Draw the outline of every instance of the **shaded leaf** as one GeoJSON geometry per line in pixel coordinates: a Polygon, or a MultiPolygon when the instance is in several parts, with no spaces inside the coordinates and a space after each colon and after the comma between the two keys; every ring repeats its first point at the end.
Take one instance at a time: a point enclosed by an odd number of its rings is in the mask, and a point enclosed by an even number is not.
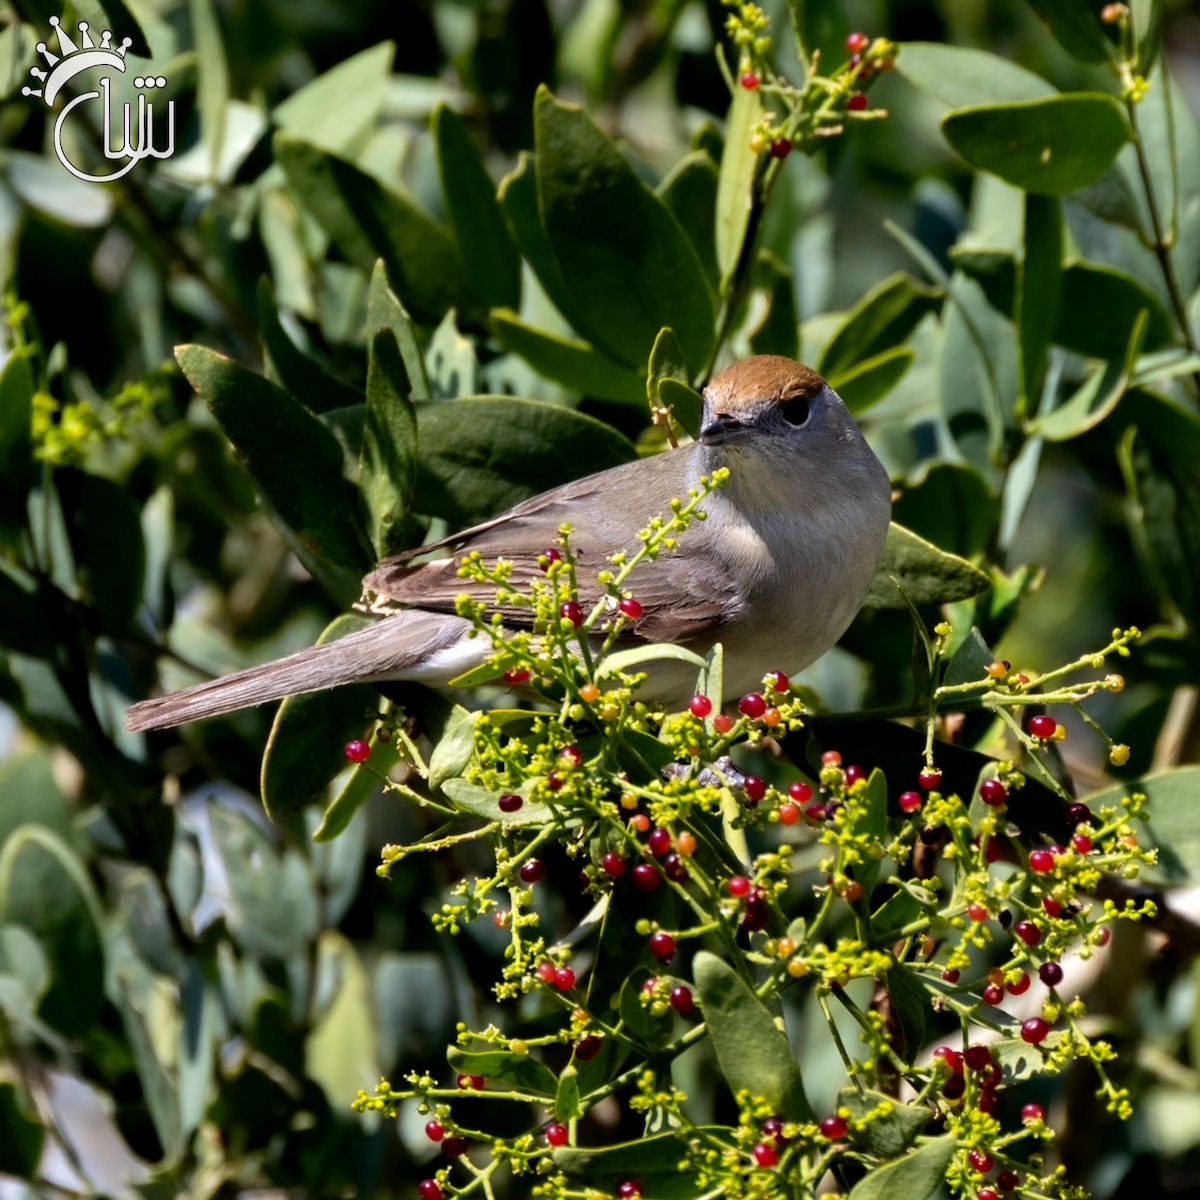
{"type": "Polygon", "coordinates": [[[481,714],[477,711],[470,711],[459,705],[455,705],[439,739],[431,752],[428,763],[429,769],[428,782],[429,788],[438,788],[448,780],[462,775],[474,751],[475,744],[474,737],[475,728],[481,714]]]}
{"type": "Polygon", "coordinates": [[[896,585],[913,605],[945,603],[977,595],[989,586],[988,576],[964,559],[941,550],[904,527],[891,522],[881,561],[864,606],[878,608],[902,608],[907,606],[896,585]]]}
{"type": "Polygon", "coordinates": [[[937,546],[959,555],[968,556],[983,551],[993,537],[1000,514],[1000,505],[982,474],[969,463],[926,462],[893,503],[894,520],[937,546]]]}
{"type": "Polygon", "coordinates": [[[1018,400],[1022,413],[1036,411],[1040,393],[1040,384],[1054,327],[1057,319],[1062,285],[1063,233],[1061,203],[1056,197],[1046,197],[1030,193],[1025,196],[1023,255],[1018,269],[1018,285],[1014,318],[1017,326],[1020,390],[1018,400]]]}
{"type": "Polygon", "coordinates": [[[994,659],[994,654],[984,640],[978,629],[973,626],[953,654],[947,666],[942,683],[947,686],[956,686],[964,683],[981,681],[986,675],[986,669],[994,659]]]}
{"type": "Polygon", "coordinates": [[[914,352],[908,348],[897,347],[861,361],[843,373],[836,374],[827,381],[840,396],[852,414],[859,415],[883,398],[898,384],[914,361],[914,352]]]}
{"type": "Polygon", "coordinates": [[[848,1200],[895,1200],[898,1196],[908,1200],[929,1200],[941,1194],[946,1170],[954,1154],[956,1143],[953,1135],[945,1135],[926,1143],[914,1152],[874,1170],[851,1189],[848,1200]]]}
{"type": "Polygon", "coordinates": [[[799,321],[795,297],[795,285],[791,269],[773,254],[761,249],[755,265],[754,286],[768,296],[766,316],[750,336],[751,347],[756,354],[774,354],[794,359],[800,354],[799,321]]]}
{"type": "Polygon", "coordinates": [[[177,1161],[184,1144],[176,1080],[159,1056],[150,1025],[151,1017],[146,1010],[153,1001],[151,976],[142,968],[133,973],[127,968],[117,971],[117,993],[116,1000],[146,1106],[163,1149],[166,1164],[177,1161]]]}
{"type": "Polygon", "coordinates": [[[1157,850],[1158,861],[1155,865],[1142,868],[1142,876],[1177,885],[1191,886],[1200,880],[1200,829],[1196,821],[1197,798],[1200,794],[1200,766],[1189,765],[1158,772],[1093,793],[1085,798],[1089,807],[1097,813],[1105,806],[1119,807],[1123,798],[1136,793],[1144,794],[1148,800],[1144,821],[1149,837],[1139,837],[1143,845],[1157,850]]]}
{"type": "Polygon", "coordinates": [[[706,150],[693,150],[677,163],[659,185],[656,192],[673,214],[689,238],[709,279],[715,286],[719,281],[715,235],[718,182],[718,168],[706,150]]]}
{"type": "Polygon", "coordinates": [[[491,1081],[507,1083],[520,1090],[548,1098],[556,1096],[558,1089],[558,1079],[548,1067],[527,1053],[523,1055],[507,1050],[467,1051],[452,1045],[447,1052],[447,1061],[454,1071],[465,1074],[484,1077],[491,1081]]]}
{"type": "MultiPolygon", "coordinates": [[[[635,1179],[642,1183],[647,1196],[659,1200],[694,1200],[704,1193],[696,1172],[680,1168],[684,1159],[692,1157],[686,1140],[672,1133],[660,1133],[629,1142],[600,1148],[561,1147],[552,1151],[555,1166],[570,1175],[613,1193],[622,1180],[635,1179]]],[[[727,1126],[702,1126],[693,1131],[707,1142],[732,1144],[731,1131],[727,1126]]]]}
{"type": "Polygon", "coordinates": [[[1089,6],[1086,0],[1029,0],[1031,6],[1061,44],[1076,58],[1085,62],[1102,62],[1113,57],[1116,48],[1105,35],[1096,13],[1089,6]]]}
{"type": "Polygon", "coordinates": [[[26,1091],[15,1082],[0,1079],[0,1172],[22,1178],[33,1178],[38,1165],[45,1136],[45,1127],[26,1091]]]}
{"type": "Polygon", "coordinates": [[[1057,95],[1056,89],[1043,78],[1011,61],[986,51],[941,43],[905,42],[902,55],[898,56],[895,69],[902,76],[944,105],[956,109],[987,102],[1013,102],[1057,95]]]}
{"type": "Polygon", "coordinates": [[[942,119],[942,132],[952,147],[974,166],[1027,191],[1045,195],[1063,195],[1095,181],[1107,170],[1124,144],[1131,139],[1132,133],[1120,104],[1108,94],[1080,92],[1009,104],[983,105],[955,110],[942,119]]]}
{"type": "Polygon", "coordinates": [[[855,1135],[855,1141],[871,1153],[886,1158],[892,1158],[903,1153],[914,1141],[932,1117],[932,1111],[929,1107],[901,1103],[895,1098],[873,1091],[859,1092],[857,1088],[849,1087],[838,1093],[837,1108],[848,1108],[855,1124],[862,1121],[870,1114],[875,1114],[855,1135]],[[884,1115],[878,1115],[882,1106],[890,1106],[891,1111],[884,1115]]]}
{"type": "Polygon", "coordinates": [[[885,984],[904,1039],[905,1057],[910,1061],[914,1060],[923,1044],[930,1005],[929,993],[912,970],[899,961],[885,971],[885,984]]]}
{"type": "MultiPolygon", "coordinates": [[[[509,826],[537,824],[546,820],[549,814],[543,805],[529,802],[527,797],[524,805],[515,812],[501,812],[497,802],[500,792],[493,791],[458,777],[445,779],[441,786],[441,791],[463,811],[490,821],[500,822],[509,826]]],[[[529,789],[516,788],[516,793],[521,794],[529,789]]]]}
{"type": "Polygon", "coordinates": [[[418,445],[417,419],[410,397],[410,383],[396,338],[391,330],[380,330],[370,340],[365,414],[360,455],[360,495],[366,511],[371,540],[377,557],[382,558],[406,548],[408,543],[406,521],[412,502],[417,473],[418,445]]]}
{"type": "Polygon", "coordinates": [[[221,35],[220,25],[212,0],[189,0],[188,9],[196,53],[198,79],[197,98],[202,136],[214,174],[222,158],[222,147],[230,98],[229,68],[221,35]]]}
{"type": "Polygon", "coordinates": [[[940,304],[942,289],[923,286],[904,272],[897,272],[868,291],[845,316],[821,357],[819,371],[828,378],[847,373],[851,367],[901,343],[912,331],[924,316],[940,304]]]}
{"type": "Polygon", "coordinates": [[[388,281],[386,264],[379,259],[373,268],[368,296],[366,335],[368,342],[382,329],[390,329],[397,339],[410,385],[412,399],[428,399],[433,396],[426,372],[424,359],[411,318],[392,290],[388,281]]]}

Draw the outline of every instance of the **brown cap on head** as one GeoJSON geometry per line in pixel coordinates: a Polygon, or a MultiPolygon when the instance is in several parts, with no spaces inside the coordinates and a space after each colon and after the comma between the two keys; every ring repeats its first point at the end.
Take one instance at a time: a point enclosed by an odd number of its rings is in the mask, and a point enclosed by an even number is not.
{"type": "Polygon", "coordinates": [[[801,397],[812,398],[825,386],[822,377],[809,367],[782,356],[760,355],[735,362],[717,375],[703,391],[713,408],[723,412],[734,412],[741,408],[760,409],[769,402],[782,403],[801,397]]]}

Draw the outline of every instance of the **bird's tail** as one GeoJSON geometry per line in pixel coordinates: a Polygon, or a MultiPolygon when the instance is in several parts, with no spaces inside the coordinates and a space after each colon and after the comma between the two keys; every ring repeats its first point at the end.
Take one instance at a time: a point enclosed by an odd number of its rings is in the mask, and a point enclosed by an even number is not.
{"type": "Polygon", "coordinates": [[[290,695],[319,691],[346,684],[404,678],[406,670],[462,636],[461,623],[456,618],[418,611],[410,611],[381,619],[366,628],[263,665],[236,672],[202,684],[134,704],[126,714],[126,730],[133,731],[171,727],[275,700],[290,695]]]}

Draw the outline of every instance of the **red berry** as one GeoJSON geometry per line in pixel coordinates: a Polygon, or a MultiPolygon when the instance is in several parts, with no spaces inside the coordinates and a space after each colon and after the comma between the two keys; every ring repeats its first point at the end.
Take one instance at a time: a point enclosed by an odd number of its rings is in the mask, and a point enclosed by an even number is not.
{"type": "Polygon", "coordinates": [[[370,757],[372,747],[365,741],[356,739],[344,744],[344,756],[350,761],[356,763],[362,763],[370,757]]]}
{"type": "Polygon", "coordinates": [[[1004,995],[1004,991],[1002,987],[994,984],[989,984],[982,990],[982,997],[985,1003],[993,1007],[999,1005],[1003,999],[1004,995]]]}
{"type": "Polygon", "coordinates": [[[656,890],[662,884],[662,876],[656,867],[647,863],[637,863],[630,874],[633,885],[637,890],[648,892],[656,890]]]}
{"type": "Polygon", "coordinates": [[[756,806],[766,793],[766,782],[757,776],[749,775],[744,778],[743,789],[750,807],[756,806]]]}
{"type": "Polygon", "coordinates": [[[865,93],[855,92],[850,94],[847,100],[846,105],[848,111],[864,111],[868,106],[868,99],[865,93]]]}
{"type": "Polygon", "coordinates": [[[757,1166],[764,1168],[774,1167],[778,1162],[779,1154],[774,1145],[765,1142],[755,1144],[752,1150],[752,1156],[757,1166]]]}
{"type": "Polygon", "coordinates": [[[960,979],[961,973],[957,968],[948,968],[942,971],[941,977],[946,983],[955,984],[960,979]]]}
{"type": "Polygon", "coordinates": [[[944,1084],[942,1088],[942,1096],[949,1101],[956,1101],[962,1098],[966,1090],[966,1081],[962,1076],[952,1075],[944,1084]]]}
{"type": "Polygon", "coordinates": [[[925,768],[918,774],[918,782],[921,788],[927,790],[931,790],[938,787],[941,783],[942,779],[942,775],[941,771],[935,768],[925,768]]]}
{"type": "Polygon", "coordinates": [[[986,1045],[978,1044],[971,1044],[963,1053],[965,1065],[972,1071],[979,1071],[991,1065],[991,1051],[986,1045]]]}
{"type": "Polygon", "coordinates": [[[557,969],[554,980],[556,987],[562,991],[568,991],[575,986],[576,980],[576,974],[573,969],[566,967],[562,967],[557,969]]]}
{"type": "Polygon", "coordinates": [[[1096,944],[1102,947],[1107,946],[1112,936],[1112,930],[1108,927],[1102,927],[1094,933],[1096,944]]]}
{"type": "Polygon", "coordinates": [[[545,865],[542,861],[532,857],[520,866],[519,875],[524,883],[532,885],[544,878],[546,871],[545,865]]]}
{"type": "Polygon", "coordinates": [[[852,764],[845,767],[844,775],[846,787],[853,784],[866,777],[866,773],[862,767],[857,765],[852,764]]]}
{"type": "Polygon", "coordinates": [[[1045,1120],[1045,1110],[1040,1104],[1034,1103],[1027,1103],[1022,1107],[1021,1114],[1022,1121],[1026,1123],[1032,1123],[1045,1120]]]}
{"type": "Polygon", "coordinates": [[[565,1146],[569,1138],[569,1132],[566,1126],[560,1123],[555,1122],[547,1125],[544,1131],[544,1135],[546,1140],[549,1145],[556,1147],[565,1146]]]}
{"type": "Polygon", "coordinates": [[[797,805],[790,802],[781,803],[778,809],[778,817],[781,824],[788,826],[796,824],[800,816],[800,810],[797,805]]]}
{"type": "Polygon", "coordinates": [[[763,1121],[760,1128],[764,1136],[772,1138],[776,1142],[788,1140],[783,1135],[784,1123],[783,1119],[777,1116],[772,1116],[763,1121]]]}
{"type": "Polygon", "coordinates": [[[742,73],[739,80],[741,86],[745,89],[750,91],[754,90],[759,86],[760,80],[756,71],[749,70],[742,73]]]}
{"type": "Polygon", "coordinates": [[[1048,873],[1054,869],[1054,854],[1048,850],[1040,849],[1029,852],[1029,864],[1030,870],[1036,873],[1048,873]]]}
{"type": "Polygon", "coordinates": [[[550,567],[554,564],[562,561],[562,553],[557,549],[552,547],[543,551],[540,558],[545,560],[541,570],[548,572],[550,567]]]}
{"type": "Polygon", "coordinates": [[[557,771],[551,770],[546,777],[546,784],[550,791],[559,791],[563,787],[564,781],[562,777],[557,771]]]}
{"type": "Polygon", "coordinates": [[[691,876],[678,853],[670,853],[663,860],[663,870],[669,880],[680,883],[686,882],[691,876]]]}
{"type": "Polygon", "coordinates": [[[543,961],[535,968],[535,972],[542,981],[550,984],[554,984],[556,979],[557,969],[553,963],[549,961],[543,961]]]}
{"type": "Polygon", "coordinates": [[[839,751],[835,750],[828,750],[822,753],[821,759],[822,765],[829,766],[840,766],[842,762],[842,757],[839,751]]]}
{"type": "Polygon", "coordinates": [[[726,884],[726,888],[730,895],[737,897],[745,896],[749,892],[751,884],[747,877],[740,875],[736,875],[729,878],[726,884]]]}
{"type": "Polygon", "coordinates": [[[997,1192],[993,1187],[986,1186],[979,1189],[976,1196],[976,1200],[999,1200],[999,1196],[997,1192]]]}
{"type": "Polygon", "coordinates": [[[746,900],[741,924],[743,928],[752,933],[763,930],[769,922],[769,913],[763,898],[755,893],[751,893],[746,900]]]}
{"type": "Polygon", "coordinates": [[[431,1120],[425,1124],[425,1133],[428,1139],[435,1142],[439,1142],[443,1139],[444,1133],[444,1128],[440,1122],[436,1120],[431,1120]]]}
{"type": "Polygon", "coordinates": [[[1038,925],[1031,921],[1021,921],[1014,926],[1013,933],[1023,942],[1030,947],[1038,945],[1042,938],[1042,931],[1038,925]]]}
{"type": "Polygon", "coordinates": [[[961,1074],[963,1070],[963,1057],[961,1053],[948,1046],[943,1045],[936,1048],[931,1055],[934,1061],[943,1063],[952,1074],[961,1074]]]}
{"type": "Polygon", "coordinates": [[[598,1054],[603,1044],[603,1038],[594,1034],[588,1034],[575,1045],[575,1057],[581,1061],[589,1061],[598,1054]]]}
{"type": "Polygon", "coordinates": [[[1057,728],[1057,723],[1054,718],[1048,715],[1042,714],[1030,718],[1027,724],[1028,733],[1037,738],[1048,738],[1053,736],[1057,728]]]}
{"type": "Polygon", "coordinates": [[[643,1195],[643,1188],[640,1182],[633,1180],[626,1180],[619,1184],[616,1193],[620,1200],[635,1200],[643,1195]]]}
{"type": "Polygon", "coordinates": [[[1043,898],[1042,903],[1043,908],[1047,915],[1053,919],[1060,917],[1062,913],[1062,907],[1060,903],[1052,897],[1047,896],[1043,898]]]}
{"type": "Polygon", "coordinates": [[[661,931],[657,931],[651,935],[648,945],[653,956],[659,960],[666,962],[673,957],[676,947],[675,939],[671,935],[661,931]]]}
{"type": "Polygon", "coordinates": [[[792,147],[791,140],[785,137],[781,137],[772,141],[769,148],[769,151],[772,157],[778,160],[785,159],[791,151],[792,147]]]}
{"type": "Polygon", "coordinates": [[[497,801],[497,804],[500,810],[505,813],[512,813],[518,811],[523,805],[523,799],[519,794],[511,793],[501,794],[497,801]]]}
{"type": "Polygon", "coordinates": [[[484,1077],[480,1076],[464,1074],[459,1073],[456,1078],[456,1086],[461,1089],[478,1090],[483,1090],[485,1083],[484,1077]]]}
{"type": "Polygon", "coordinates": [[[983,844],[983,852],[985,863],[992,864],[999,860],[1001,854],[1001,850],[999,838],[994,836],[989,836],[983,844]]]}
{"type": "Polygon", "coordinates": [[[784,672],[776,670],[768,673],[764,678],[764,682],[774,691],[778,693],[783,693],[788,690],[790,683],[789,677],[784,672]]]}
{"type": "Polygon", "coordinates": [[[896,802],[903,813],[910,814],[919,810],[923,802],[920,794],[914,791],[907,791],[900,794],[896,802]]]}
{"type": "Polygon", "coordinates": [[[1047,987],[1055,987],[1062,982],[1064,974],[1061,965],[1057,962],[1046,962],[1039,967],[1038,973],[1041,980],[1047,987]]]}
{"type": "Polygon", "coordinates": [[[1040,1044],[1047,1037],[1050,1030],[1049,1024],[1044,1018],[1034,1017],[1025,1021],[1021,1027],[1021,1037],[1023,1041],[1032,1045],[1040,1044]]]}
{"type": "Polygon", "coordinates": [[[582,608],[577,601],[571,600],[561,604],[559,610],[559,617],[566,620],[577,629],[583,624],[584,616],[582,608]]]}
{"type": "Polygon", "coordinates": [[[819,1125],[821,1135],[828,1140],[833,1141],[841,1140],[846,1137],[848,1130],[848,1121],[840,1115],[831,1115],[822,1119],[819,1125]]]}
{"type": "Polygon", "coordinates": [[[647,848],[657,857],[661,857],[670,851],[672,840],[669,831],[661,827],[656,827],[650,831],[647,840],[647,848]]]}
{"type": "Polygon", "coordinates": [[[1083,823],[1092,823],[1093,815],[1089,807],[1081,802],[1074,802],[1068,806],[1066,813],[1068,824],[1073,827],[1083,823]]]}
{"type": "Polygon", "coordinates": [[[1093,848],[1093,843],[1091,838],[1081,834],[1076,834],[1072,839],[1072,845],[1076,852],[1082,855],[1086,855],[1090,853],[1093,848]]]}
{"type": "Polygon", "coordinates": [[[514,685],[521,684],[527,682],[531,676],[530,670],[521,668],[510,668],[504,672],[503,679],[507,684],[514,685]]]}
{"type": "Polygon", "coordinates": [[[733,727],[733,719],[723,713],[718,713],[713,719],[713,726],[715,731],[720,734],[728,733],[733,727]]]}
{"type": "Polygon", "coordinates": [[[985,779],[979,785],[979,797],[987,806],[997,807],[1005,802],[1007,795],[1007,787],[997,779],[985,779]]]}
{"type": "Polygon", "coordinates": [[[821,821],[826,819],[828,812],[825,805],[815,802],[806,806],[804,810],[805,815],[814,821],[821,821]]]}
{"type": "Polygon", "coordinates": [[[968,1161],[975,1170],[984,1173],[991,1171],[994,1165],[994,1158],[992,1154],[979,1148],[973,1148],[968,1153],[968,1161]]]}
{"type": "Polygon", "coordinates": [[[442,1200],[443,1194],[441,1187],[436,1180],[430,1179],[424,1179],[419,1182],[417,1186],[418,1197],[422,1200],[442,1200]]]}
{"type": "Polygon", "coordinates": [[[990,1088],[982,1091],[977,1102],[979,1110],[989,1116],[999,1119],[1003,1112],[1005,1105],[1004,1096],[997,1090],[990,1088]]]}
{"type": "Polygon", "coordinates": [[[1005,1193],[1013,1191],[1020,1184],[1020,1177],[1018,1172],[1010,1169],[1007,1169],[1000,1172],[996,1178],[996,1184],[1000,1191],[1005,1193]]]}
{"type": "Polygon", "coordinates": [[[998,1088],[1002,1081],[1003,1073],[999,1065],[991,1063],[979,1073],[979,1082],[982,1089],[991,1090],[998,1088]]]}
{"type": "Polygon", "coordinates": [[[626,869],[626,860],[614,851],[608,851],[603,855],[602,862],[603,869],[610,877],[617,878],[624,874],[626,869]]]}
{"type": "Polygon", "coordinates": [[[454,1136],[445,1139],[442,1143],[442,1153],[449,1157],[458,1157],[466,1153],[469,1146],[468,1140],[464,1137],[454,1136]]]}
{"type": "Polygon", "coordinates": [[[988,918],[988,910],[982,903],[974,902],[967,906],[967,914],[970,919],[977,922],[982,922],[988,918]]]}
{"type": "Polygon", "coordinates": [[[790,785],[788,792],[789,797],[794,801],[800,804],[803,804],[810,800],[813,794],[812,787],[806,782],[802,781],[798,781],[790,785]]]}
{"type": "Polygon", "coordinates": [[[760,693],[748,693],[741,698],[738,705],[739,711],[744,715],[752,719],[757,719],[766,711],[767,703],[760,693]]]}
{"type": "Polygon", "coordinates": [[[845,45],[846,49],[849,54],[860,54],[867,49],[870,44],[870,37],[861,31],[855,31],[848,35],[845,41],[845,45]]]}
{"type": "Polygon", "coordinates": [[[1024,994],[1028,990],[1031,985],[1031,980],[1029,975],[1022,971],[1016,981],[1006,984],[1007,991],[1012,995],[1016,996],[1024,994]]]}
{"type": "Polygon", "coordinates": [[[711,699],[707,696],[702,694],[696,694],[691,699],[689,703],[689,710],[696,718],[705,718],[712,712],[713,706],[711,699]]]}
{"type": "Polygon", "coordinates": [[[671,990],[669,997],[669,1002],[673,1010],[682,1017],[691,1013],[695,1007],[693,995],[690,988],[684,985],[678,985],[671,990]]]}
{"type": "Polygon", "coordinates": [[[632,597],[626,597],[621,599],[618,605],[619,611],[631,620],[635,620],[641,617],[643,613],[643,606],[637,600],[632,597]]]}
{"type": "Polygon", "coordinates": [[[582,754],[578,747],[574,745],[568,745],[559,749],[557,757],[560,764],[564,769],[570,768],[573,769],[581,766],[583,761],[582,754]]]}

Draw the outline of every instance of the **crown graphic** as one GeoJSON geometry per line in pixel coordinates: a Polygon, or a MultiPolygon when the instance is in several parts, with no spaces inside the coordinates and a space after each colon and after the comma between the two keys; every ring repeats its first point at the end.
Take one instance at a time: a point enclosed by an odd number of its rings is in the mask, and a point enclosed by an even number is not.
{"type": "Polygon", "coordinates": [[[125,55],[133,40],[127,36],[115,49],[111,44],[112,31],[104,30],[98,47],[92,40],[87,22],[79,21],[78,28],[81,44],[77,45],[60,26],[60,17],[50,17],[50,23],[57,35],[59,53],[52,52],[43,41],[36,46],[50,70],[44,71],[35,66],[30,69],[30,74],[44,85],[40,88],[22,87],[22,95],[41,97],[47,106],[52,106],[63,86],[82,71],[95,67],[106,66],[123,72],[125,68],[125,55]]]}

